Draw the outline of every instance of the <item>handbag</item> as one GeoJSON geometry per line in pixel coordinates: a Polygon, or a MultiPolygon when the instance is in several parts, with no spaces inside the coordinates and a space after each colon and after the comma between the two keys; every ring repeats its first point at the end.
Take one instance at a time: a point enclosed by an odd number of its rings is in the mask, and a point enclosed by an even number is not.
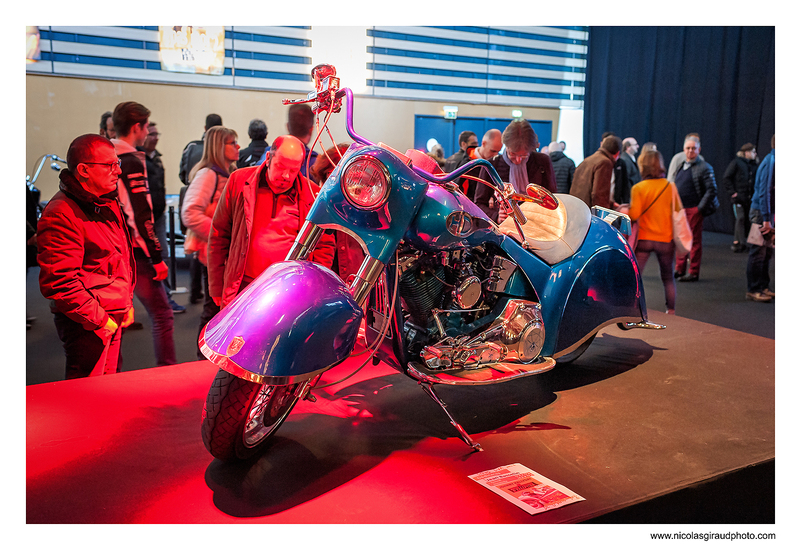
{"type": "Polygon", "coordinates": [[[676,253],[679,257],[687,255],[691,249],[693,241],[693,237],[685,211],[682,207],[676,210],[676,198],[677,190],[673,186],[672,205],[672,213],[673,241],[675,245],[676,253]]]}

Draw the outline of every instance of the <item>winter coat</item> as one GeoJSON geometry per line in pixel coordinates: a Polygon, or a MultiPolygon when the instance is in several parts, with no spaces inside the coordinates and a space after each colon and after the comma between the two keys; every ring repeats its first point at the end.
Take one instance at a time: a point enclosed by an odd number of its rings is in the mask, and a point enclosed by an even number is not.
{"type": "Polygon", "coordinates": [[[611,199],[610,192],[611,176],[614,170],[615,162],[613,155],[599,148],[595,153],[585,159],[577,167],[573,178],[573,182],[569,193],[583,200],[589,207],[597,206],[611,208],[611,199]]]}
{"type": "MultiPolygon", "coordinates": [[[[221,297],[223,307],[232,301],[237,295],[243,279],[246,267],[260,174],[267,169],[267,163],[260,165],[236,170],[231,175],[217,205],[209,235],[208,257],[209,290],[212,297],[221,297]]],[[[319,187],[298,174],[294,184],[298,194],[299,226],[303,223],[314,201],[312,193],[318,193],[319,187]]],[[[333,235],[323,234],[311,258],[312,260],[328,267],[332,266],[335,247],[333,235]]],[[[285,228],[298,233],[299,227],[285,228]]]]}
{"type": "Polygon", "coordinates": [[[758,162],[754,159],[750,160],[742,157],[737,156],[728,166],[723,175],[722,182],[726,193],[730,196],[737,193],[737,197],[731,199],[733,203],[744,205],[749,205],[754,189],[756,172],[758,168],[758,162]]]}
{"type": "Polygon", "coordinates": [[[761,163],[757,171],[756,176],[755,187],[749,215],[751,221],[761,225],[764,221],[769,221],[774,228],[775,222],[774,214],[775,206],[775,200],[774,196],[775,188],[775,149],[773,149],[764,159],[761,163]]]}
{"type": "Polygon", "coordinates": [[[119,178],[118,185],[119,199],[132,238],[133,246],[142,250],[154,265],[163,261],[160,243],[154,231],[152,201],[150,196],[145,159],[145,154],[124,141],[115,139],[111,142],[115,147],[116,153],[120,159],[122,172],[119,178]]]}
{"type": "Polygon", "coordinates": [[[89,332],[104,327],[110,315],[118,324],[131,305],[135,283],[135,266],[130,235],[119,203],[116,198],[100,198],[87,192],[68,169],[60,173],[60,189],[48,203],[38,223],[38,262],[41,268],[39,279],[41,293],[46,299],[54,301],[56,309],[78,323],[89,332]]]}
{"type": "Polygon", "coordinates": [[[568,193],[572,183],[576,166],[573,160],[566,156],[561,151],[549,152],[553,168],[557,191],[559,193],[568,193]]]}
{"type": "Polygon", "coordinates": [[[181,218],[187,229],[184,249],[187,253],[198,252],[198,258],[203,265],[208,265],[207,248],[213,216],[221,195],[228,180],[228,176],[209,168],[203,168],[196,173],[185,194],[181,212],[181,218]]]}

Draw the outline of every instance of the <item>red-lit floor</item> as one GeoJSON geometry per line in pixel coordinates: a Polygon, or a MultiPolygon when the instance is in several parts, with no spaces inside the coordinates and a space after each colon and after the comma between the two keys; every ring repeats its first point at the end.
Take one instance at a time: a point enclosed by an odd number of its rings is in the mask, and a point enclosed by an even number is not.
{"type": "MultiPolygon", "coordinates": [[[[670,325],[665,331],[621,331],[615,327],[604,329],[580,361],[539,376],[490,387],[440,388],[440,395],[485,452],[471,454],[435,403],[411,380],[384,366],[368,367],[342,384],[317,391],[317,403],[301,402],[280,430],[272,448],[253,461],[231,465],[212,459],[203,446],[199,426],[204,397],[217,370],[207,361],[27,387],[27,523],[474,523],[580,522],[743,468],[775,459],[774,341],[685,319],[651,312],[651,320],[670,325]],[[468,475],[518,461],[583,496],[587,500],[533,517],[468,479],[468,475]]],[[[337,380],[352,371],[353,361],[331,370],[325,380],[337,380]]]]}

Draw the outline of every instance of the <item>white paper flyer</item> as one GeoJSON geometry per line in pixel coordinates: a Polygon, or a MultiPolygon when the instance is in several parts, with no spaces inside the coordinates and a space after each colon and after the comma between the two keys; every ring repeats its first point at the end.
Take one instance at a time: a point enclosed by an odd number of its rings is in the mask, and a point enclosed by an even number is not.
{"type": "Polygon", "coordinates": [[[519,463],[515,463],[472,475],[468,477],[533,515],[570,504],[576,502],[585,500],[584,498],[519,463]]]}

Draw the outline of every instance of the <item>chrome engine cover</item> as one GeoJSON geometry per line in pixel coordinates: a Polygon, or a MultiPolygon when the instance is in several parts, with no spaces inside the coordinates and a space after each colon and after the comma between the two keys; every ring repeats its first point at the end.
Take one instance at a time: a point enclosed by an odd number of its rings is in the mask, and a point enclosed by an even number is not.
{"type": "Polygon", "coordinates": [[[545,339],[545,330],[539,303],[512,298],[507,304],[503,311],[493,322],[489,328],[472,338],[467,336],[447,337],[435,344],[424,348],[421,355],[427,366],[432,369],[468,369],[479,368],[501,362],[512,363],[530,363],[538,357],[545,339]]]}

